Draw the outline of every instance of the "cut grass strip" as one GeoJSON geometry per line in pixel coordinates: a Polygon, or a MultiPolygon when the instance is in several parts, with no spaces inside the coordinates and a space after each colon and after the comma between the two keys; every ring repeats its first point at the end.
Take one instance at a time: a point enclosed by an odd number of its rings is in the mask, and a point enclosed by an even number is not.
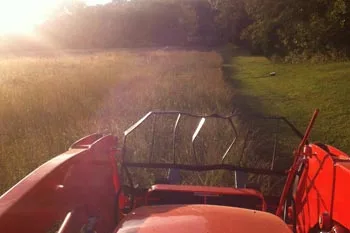
{"type": "Polygon", "coordinates": [[[332,144],[345,151],[350,153],[350,144],[348,138],[350,134],[349,120],[350,112],[349,108],[350,100],[350,62],[345,62],[322,64],[276,64],[263,57],[245,56],[239,56],[232,58],[233,71],[232,78],[235,82],[240,94],[242,100],[249,100],[244,103],[250,110],[256,113],[261,113],[269,115],[283,115],[296,124],[300,130],[304,130],[315,108],[320,108],[320,115],[316,122],[312,135],[313,141],[320,141],[328,144],[332,144]],[[276,76],[269,76],[269,72],[276,72],[276,76]]]}

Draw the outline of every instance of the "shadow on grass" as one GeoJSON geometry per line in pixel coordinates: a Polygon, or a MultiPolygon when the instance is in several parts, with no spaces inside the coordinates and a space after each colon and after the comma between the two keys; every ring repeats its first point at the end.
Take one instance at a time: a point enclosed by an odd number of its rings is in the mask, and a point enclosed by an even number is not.
{"type": "Polygon", "coordinates": [[[243,95],[241,92],[243,89],[241,82],[237,79],[234,78],[237,73],[237,71],[233,64],[234,57],[241,56],[250,56],[245,52],[237,49],[229,48],[220,49],[219,52],[222,58],[223,62],[221,69],[223,76],[223,78],[236,92],[232,101],[232,111],[238,111],[245,119],[249,119],[253,118],[257,116],[262,116],[261,102],[260,102],[259,98],[253,96],[243,95]]]}
{"type": "MultiPolygon", "coordinates": [[[[267,116],[263,114],[264,112],[262,101],[259,97],[246,95],[243,92],[246,87],[243,86],[241,81],[235,78],[238,73],[238,71],[234,65],[234,58],[238,56],[249,56],[249,54],[239,50],[226,48],[218,51],[221,55],[223,62],[221,67],[223,78],[234,90],[235,94],[232,100],[232,112],[237,112],[242,135],[239,137],[245,137],[245,143],[249,146],[245,149],[250,152],[246,154],[246,160],[244,166],[262,166],[266,168],[279,170],[284,169],[288,169],[292,161],[292,153],[300,141],[300,131],[298,136],[295,128],[294,130],[288,124],[288,120],[283,118],[283,116],[267,116]]],[[[279,188],[283,186],[283,182],[276,186],[279,186],[279,188]]],[[[257,177],[258,181],[265,178],[257,177]]],[[[267,189],[271,189],[270,185],[267,189]]]]}

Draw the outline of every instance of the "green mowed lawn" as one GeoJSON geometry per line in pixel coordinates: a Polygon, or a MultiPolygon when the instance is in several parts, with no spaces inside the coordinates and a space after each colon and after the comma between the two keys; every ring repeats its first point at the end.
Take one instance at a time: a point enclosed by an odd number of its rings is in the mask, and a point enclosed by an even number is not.
{"type": "Polygon", "coordinates": [[[237,56],[232,59],[233,69],[232,77],[242,99],[247,99],[244,104],[255,113],[262,113],[268,115],[281,115],[286,117],[292,122],[303,132],[315,108],[320,108],[320,114],[316,122],[311,138],[312,140],[334,145],[346,152],[350,152],[350,142],[348,138],[350,135],[350,128],[348,127],[350,123],[350,111],[349,107],[350,101],[350,62],[345,62],[321,64],[276,64],[264,57],[244,56],[237,56]],[[276,72],[276,76],[270,76],[269,72],[276,72]]]}

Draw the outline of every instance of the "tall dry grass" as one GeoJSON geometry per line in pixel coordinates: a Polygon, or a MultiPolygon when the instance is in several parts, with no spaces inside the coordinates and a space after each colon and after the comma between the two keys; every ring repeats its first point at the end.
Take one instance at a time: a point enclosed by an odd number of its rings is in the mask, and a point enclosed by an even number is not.
{"type": "Polygon", "coordinates": [[[234,91],[222,80],[220,55],[214,52],[145,50],[121,51],[102,52],[87,54],[64,54],[53,56],[1,57],[0,60],[0,193],[7,189],[44,161],[66,150],[74,141],[83,136],[95,132],[108,132],[121,136],[123,131],[147,112],[154,109],[173,110],[179,110],[197,113],[214,113],[229,114],[232,110],[231,102],[234,91]]]}

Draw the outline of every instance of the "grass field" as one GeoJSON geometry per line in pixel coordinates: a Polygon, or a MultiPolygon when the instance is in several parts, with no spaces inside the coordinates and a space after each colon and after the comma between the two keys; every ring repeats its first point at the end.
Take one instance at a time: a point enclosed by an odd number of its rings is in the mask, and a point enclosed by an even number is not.
{"type": "MultiPolygon", "coordinates": [[[[53,54],[28,54],[24,56],[2,56],[0,60],[0,194],[43,162],[64,151],[77,139],[93,132],[112,133],[120,137],[123,131],[150,110],[179,110],[196,113],[215,113],[228,114],[238,108],[243,114],[241,119],[245,124],[247,113],[285,116],[301,130],[304,129],[314,109],[320,107],[321,113],[312,135],[313,139],[332,144],[346,151],[350,151],[350,145],[346,139],[350,131],[347,127],[349,111],[348,79],[350,74],[350,63],[333,63],[318,65],[305,64],[293,65],[272,63],[264,57],[240,56],[231,57],[227,54],[200,51],[143,49],[145,50],[127,50],[76,52],[53,54]],[[272,71],[277,72],[276,76],[268,76],[272,71]]],[[[268,125],[253,127],[254,131],[246,131],[245,126],[240,126],[240,137],[232,153],[244,157],[240,164],[263,167],[269,164],[272,148],[265,145],[274,140],[268,125]]],[[[286,138],[278,138],[283,153],[276,164],[282,168],[290,159],[290,155],[295,143],[286,138]]],[[[203,183],[217,185],[233,180],[231,176],[210,174],[196,177],[203,183]]],[[[216,132],[218,137],[209,138],[213,143],[229,137],[221,132],[226,126],[221,124],[216,132]]],[[[213,127],[203,128],[202,136],[214,132],[213,127]]],[[[145,138],[141,137],[135,141],[140,143],[137,149],[143,148],[145,138]]],[[[199,140],[201,149],[208,148],[207,142],[199,140]]],[[[212,155],[219,154],[214,146],[209,151],[212,155]]],[[[183,128],[191,133],[194,129],[189,127],[184,123],[183,128]]],[[[168,143],[161,137],[158,143],[164,145],[168,143]]],[[[182,147],[182,151],[186,154],[189,147],[182,147]]],[[[219,124],[207,122],[210,127],[219,124]]],[[[189,122],[192,127],[198,123],[189,122]]],[[[238,157],[231,157],[235,163],[238,157]]],[[[191,134],[186,136],[190,142],[191,134]]],[[[163,130],[169,130],[164,125],[163,130]]]]}
{"type": "Polygon", "coordinates": [[[263,57],[245,56],[236,56],[231,59],[232,68],[232,81],[239,90],[240,102],[240,107],[248,112],[259,113],[270,115],[282,115],[286,117],[296,125],[299,129],[304,131],[307,124],[315,108],[320,108],[320,114],[316,122],[312,135],[312,140],[334,145],[346,152],[350,152],[350,145],[348,137],[350,136],[350,129],[348,126],[350,123],[350,111],[349,107],[350,101],[350,62],[345,62],[321,64],[276,64],[263,57]],[[269,76],[269,72],[276,72],[276,76],[269,76]]]}
{"type": "Polygon", "coordinates": [[[124,130],[150,110],[154,109],[175,110],[180,110],[198,113],[209,113],[218,112],[223,114],[232,112],[232,89],[226,85],[222,78],[221,61],[220,55],[214,52],[185,51],[177,50],[165,51],[152,49],[154,50],[125,50],[105,52],[75,53],[50,55],[45,54],[5,57],[0,57],[0,194],[40,164],[53,156],[65,151],[74,141],[81,137],[94,132],[109,132],[120,136],[124,130]]]}

